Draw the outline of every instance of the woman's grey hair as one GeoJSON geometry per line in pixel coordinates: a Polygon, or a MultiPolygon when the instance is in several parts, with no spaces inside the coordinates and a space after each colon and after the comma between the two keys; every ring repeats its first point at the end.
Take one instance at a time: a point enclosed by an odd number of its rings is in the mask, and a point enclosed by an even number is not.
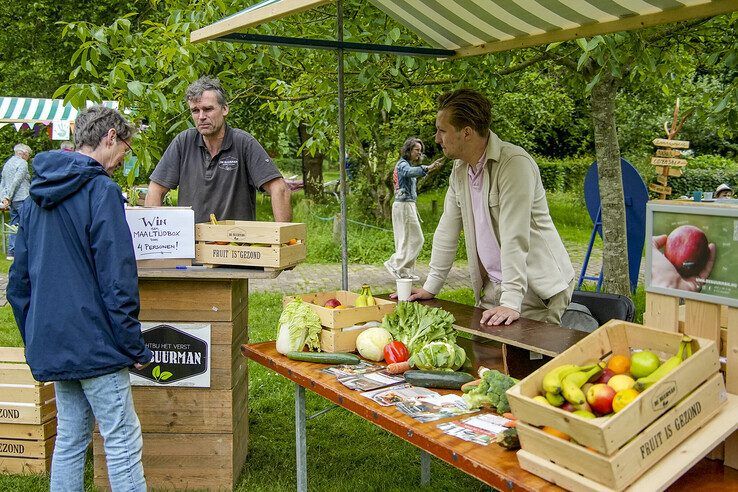
{"type": "Polygon", "coordinates": [[[423,141],[416,137],[409,137],[404,143],[401,149],[401,157],[409,161],[411,156],[411,152],[413,148],[416,144],[420,144],[421,148],[421,153],[425,152],[424,151],[424,146],[423,141]]]}
{"type": "Polygon", "coordinates": [[[211,91],[215,92],[218,103],[223,107],[227,106],[227,95],[220,83],[218,79],[207,76],[204,76],[189,85],[186,91],[186,102],[199,100],[205,91],[211,91]]]}
{"type": "Polygon", "coordinates": [[[101,141],[111,128],[116,130],[118,138],[124,140],[128,140],[134,136],[135,129],[117,110],[101,106],[92,106],[79,113],[75,121],[75,125],[74,138],[77,148],[88,146],[94,149],[98,147],[101,141]]]}
{"type": "Polygon", "coordinates": [[[16,154],[20,152],[24,152],[29,154],[29,156],[32,152],[32,150],[28,145],[21,143],[15,145],[13,149],[16,154]]]}

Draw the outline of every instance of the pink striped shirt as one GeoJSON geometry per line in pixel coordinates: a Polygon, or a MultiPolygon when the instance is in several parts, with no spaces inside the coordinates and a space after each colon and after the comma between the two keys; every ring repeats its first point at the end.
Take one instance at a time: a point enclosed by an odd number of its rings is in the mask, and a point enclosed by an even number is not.
{"type": "Polygon", "coordinates": [[[478,257],[482,266],[491,280],[498,282],[502,281],[501,266],[501,253],[500,246],[491,226],[491,220],[488,201],[483,185],[487,158],[486,151],[475,166],[468,165],[468,172],[475,233],[478,257]]]}

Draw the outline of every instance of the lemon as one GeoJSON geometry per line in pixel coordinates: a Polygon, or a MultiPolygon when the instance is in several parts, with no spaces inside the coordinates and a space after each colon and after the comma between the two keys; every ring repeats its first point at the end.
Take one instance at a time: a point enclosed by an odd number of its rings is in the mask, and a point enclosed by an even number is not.
{"type": "Polygon", "coordinates": [[[657,355],[647,350],[634,353],[631,357],[631,364],[630,371],[633,378],[637,379],[648,376],[660,366],[661,362],[657,355]]]}

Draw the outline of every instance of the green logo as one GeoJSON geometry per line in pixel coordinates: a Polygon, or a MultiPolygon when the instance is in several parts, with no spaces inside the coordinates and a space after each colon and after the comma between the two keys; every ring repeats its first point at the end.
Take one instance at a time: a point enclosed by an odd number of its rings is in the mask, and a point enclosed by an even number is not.
{"type": "Polygon", "coordinates": [[[170,372],[166,371],[162,372],[161,367],[158,365],[154,367],[152,371],[152,375],[157,382],[164,381],[168,380],[173,374],[170,372]]]}

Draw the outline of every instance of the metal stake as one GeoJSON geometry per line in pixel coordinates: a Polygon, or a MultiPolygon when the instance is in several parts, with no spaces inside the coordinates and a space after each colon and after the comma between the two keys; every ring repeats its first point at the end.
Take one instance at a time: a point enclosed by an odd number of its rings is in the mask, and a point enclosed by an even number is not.
{"type": "Polygon", "coordinates": [[[306,451],[306,419],[305,396],[305,388],[295,382],[295,417],[296,439],[296,458],[297,492],[307,492],[307,474],[306,451]]]}
{"type": "Polygon", "coordinates": [[[339,141],[339,163],[340,167],[339,171],[341,208],[341,238],[342,250],[341,254],[342,262],[342,290],[348,290],[348,251],[347,228],[347,193],[345,159],[345,125],[344,112],[345,108],[344,89],[344,49],[342,45],[343,41],[343,5],[342,0],[337,0],[337,38],[339,45],[337,52],[338,58],[338,119],[339,141]]]}
{"type": "Polygon", "coordinates": [[[429,485],[431,476],[430,463],[431,465],[431,455],[427,452],[421,449],[420,453],[421,463],[421,478],[420,482],[421,486],[425,486],[429,485]]]}

